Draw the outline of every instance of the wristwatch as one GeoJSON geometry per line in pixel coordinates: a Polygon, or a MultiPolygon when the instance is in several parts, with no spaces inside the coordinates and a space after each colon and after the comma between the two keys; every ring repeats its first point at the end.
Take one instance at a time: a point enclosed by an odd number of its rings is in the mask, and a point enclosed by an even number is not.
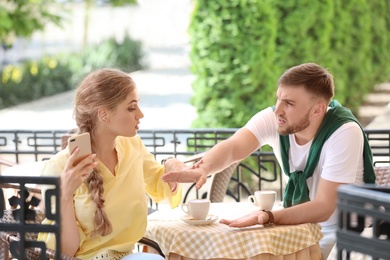
{"type": "Polygon", "coordinates": [[[263,210],[265,209],[261,210],[264,212],[268,215],[269,219],[267,223],[263,223],[264,227],[265,226],[273,225],[274,223],[274,217],[272,212],[267,210],[263,210]]]}

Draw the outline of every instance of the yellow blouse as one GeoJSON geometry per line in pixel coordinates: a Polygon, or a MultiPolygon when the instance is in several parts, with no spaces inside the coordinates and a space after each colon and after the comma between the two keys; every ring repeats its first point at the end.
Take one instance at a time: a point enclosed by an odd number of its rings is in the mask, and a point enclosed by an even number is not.
{"type": "MultiPolygon", "coordinates": [[[[117,137],[116,146],[118,161],[115,169],[116,177],[100,162],[97,169],[103,178],[104,195],[105,203],[104,209],[113,227],[113,232],[106,236],[92,239],[91,234],[94,228],[93,217],[95,210],[95,204],[91,200],[87,186],[83,183],[75,192],[73,198],[77,223],[79,227],[80,241],[80,246],[76,256],[81,259],[116,259],[115,255],[131,253],[135,244],[143,235],[146,229],[147,221],[147,200],[146,193],[156,202],[160,202],[164,199],[168,199],[172,208],[180,204],[182,196],[181,189],[173,195],[168,184],[162,181],[161,177],[164,173],[164,168],[160,163],[156,162],[153,155],[146,149],[139,136],[129,137],[117,137]]],[[[42,172],[42,176],[56,176],[60,175],[70,154],[67,148],[52,157],[45,165],[42,172]]],[[[45,233],[39,235],[39,240],[45,241],[49,248],[55,249],[55,239],[53,235],[45,233]]]]}

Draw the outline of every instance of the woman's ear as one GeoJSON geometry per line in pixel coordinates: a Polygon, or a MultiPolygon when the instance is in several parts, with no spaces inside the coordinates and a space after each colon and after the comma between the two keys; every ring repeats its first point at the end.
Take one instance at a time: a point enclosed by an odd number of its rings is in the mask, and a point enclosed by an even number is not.
{"type": "Polygon", "coordinates": [[[108,114],[106,109],[105,108],[101,108],[99,109],[98,110],[98,119],[103,122],[107,122],[108,120],[108,114]]]}

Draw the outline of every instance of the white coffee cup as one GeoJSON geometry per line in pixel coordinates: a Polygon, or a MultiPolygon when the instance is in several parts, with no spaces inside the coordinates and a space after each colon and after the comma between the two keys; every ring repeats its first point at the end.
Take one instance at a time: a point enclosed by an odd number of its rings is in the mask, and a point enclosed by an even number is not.
{"type": "Polygon", "coordinates": [[[250,195],[248,198],[249,203],[250,202],[261,209],[270,210],[272,210],[274,204],[276,200],[276,191],[270,190],[260,190],[254,192],[254,195],[250,195]]]}
{"type": "Polygon", "coordinates": [[[206,199],[195,199],[182,204],[181,206],[182,210],[194,219],[199,220],[204,220],[206,219],[209,212],[210,204],[210,200],[206,199]]]}

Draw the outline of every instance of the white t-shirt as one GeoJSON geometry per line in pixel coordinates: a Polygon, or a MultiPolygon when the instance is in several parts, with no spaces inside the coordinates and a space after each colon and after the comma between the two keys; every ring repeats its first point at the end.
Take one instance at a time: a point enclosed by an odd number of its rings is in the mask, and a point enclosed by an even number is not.
{"type": "MultiPolygon", "coordinates": [[[[364,139],[360,126],[354,122],[348,122],[335,131],[327,140],[324,144],[321,152],[318,164],[314,171],[313,176],[307,179],[307,183],[310,192],[309,196],[312,201],[315,197],[320,177],[329,181],[341,183],[350,183],[363,184],[363,173],[364,169],[363,158],[364,139]]],[[[249,130],[256,136],[261,146],[266,145],[271,146],[280,166],[282,166],[279,137],[277,130],[277,124],[276,117],[272,108],[268,108],[259,112],[252,117],[244,127],[249,130]]],[[[312,140],[304,145],[298,145],[295,140],[295,137],[292,133],[289,137],[290,144],[289,157],[290,172],[298,170],[303,171],[305,167],[312,142],[312,140]]],[[[337,224],[337,212],[335,211],[327,221],[321,223],[322,227],[337,224]]],[[[286,182],[288,179],[287,175],[283,174],[286,182]]]]}

